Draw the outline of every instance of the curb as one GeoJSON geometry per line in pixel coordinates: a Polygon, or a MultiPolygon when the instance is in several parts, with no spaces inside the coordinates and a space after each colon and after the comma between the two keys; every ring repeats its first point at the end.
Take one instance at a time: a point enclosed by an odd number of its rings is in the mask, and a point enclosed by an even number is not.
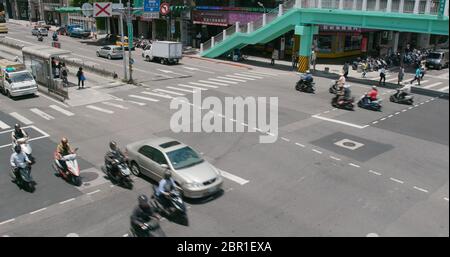
{"type": "Polygon", "coordinates": [[[246,65],[229,62],[223,61],[218,61],[215,59],[206,58],[194,56],[185,55],[183,56],[189,58],[193,59],[197,59],[205,61],[207,61],[215,63],[224,64],[241,68],[245,68],[251,70],[252,68],[246,65]]]}

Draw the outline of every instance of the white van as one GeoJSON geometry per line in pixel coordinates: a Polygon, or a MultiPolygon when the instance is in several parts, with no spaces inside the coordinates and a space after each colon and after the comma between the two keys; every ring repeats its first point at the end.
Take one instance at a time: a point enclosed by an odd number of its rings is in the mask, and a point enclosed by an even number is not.
{"type": "Polygon", "coordinates": [[[0,92],[8,96],[9,97],[13,97],[26,95],[33,94],[37,93],[38,89],[37,84],[31,73],[27,71],[24,65],[19,63],[12,62],[4,59],[0,59],[0,92]]]}

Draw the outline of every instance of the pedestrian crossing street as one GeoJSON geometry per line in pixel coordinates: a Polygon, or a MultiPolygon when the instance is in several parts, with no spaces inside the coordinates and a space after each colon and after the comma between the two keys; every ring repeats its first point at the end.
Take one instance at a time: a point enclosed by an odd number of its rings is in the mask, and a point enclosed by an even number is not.
{"type": "MultiPolygon", "coordinates": [[[[434,81],[427,80],[427,75],[425,75],[424,80],[421,80],[420,85],[421,86],[419,86],[417,81],[415,81],[413,85],[417,87],[420,87],[425,89],[429,89],[445,93],[449,93],[449,89],[448,82],[439,82],[434,80],[434,81]]],[[[386,77],[386,82],[395,83],[397,83],[398,79],[397,74],[387,74],[386,77]]],[[[410,76],[406,77],[405,77],[402,83],[404,84],[409,82],[414,79],[414,76],[408,77],[410,76]]],[[[378,82],[380,78],[379,77],[375,77],[373,78],[368,78],[371,80],[376,81],[378,82]]]]}
{"type": "MultiPolygon", "coordinates": [[[[151,90],[145,90],[141,92],[127,95],[126,99],[118,98],[111,100],[87,105],[83,107],[90,111],[102,114],[112,115],[118,111],[128,110],[131,107],[128,105],[139,106],[145,106],[149,103],[158,103],[158,102],[192,94],[197,90],[205,91],[214,89],[225,88],[236,86],[242,86],[245,82],[265,79],[277,76],[281,74],[255,71],[247,71],[226,75],[213,77],[192,82],[186,82],[175,85],[169,85],[163,88],[158,88],[151,90]]],[[[7,113],[13,118],[23,125],[30,125],[34,123],[33,120],[40,119],[41,121],[50,122],[62,117],[63,118],[72,117],[77,115],[70,111],[70,107],[63,107],[53,104],[46,107],[34,107],[24,111],[7,113]]],[[[0,119],[0,130],[10,130],[14,125],[0,119]]]]}

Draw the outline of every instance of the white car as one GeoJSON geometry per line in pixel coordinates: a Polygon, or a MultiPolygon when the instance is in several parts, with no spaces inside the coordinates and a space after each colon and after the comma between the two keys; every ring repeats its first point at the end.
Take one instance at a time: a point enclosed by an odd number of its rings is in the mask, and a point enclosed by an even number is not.
{"type": "Polygon", "coordinates": [[[116,58],[120,59],[123,58],[124,52],[122,46],[108,45],[107,46],[103,46],[99,48],[96,52],[96,55],[99,57],[105,57],[109,59],[113,59],[116,58]]]}

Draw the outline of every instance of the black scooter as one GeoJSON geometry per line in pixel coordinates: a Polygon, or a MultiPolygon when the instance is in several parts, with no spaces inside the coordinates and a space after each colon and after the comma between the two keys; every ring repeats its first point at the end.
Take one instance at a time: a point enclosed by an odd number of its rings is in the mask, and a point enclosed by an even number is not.
{"type": "Polygon", "coordinates": [[[330,86],[329,91],[331,94],[337,94],[338,90],[338,85],[337,81],[331,81],[334,83],[330,86]]]}
{"type": "Polygon", "coordinates": [[[130,229],[130,237],[166,237],[165,233],[160,226],[159,221],[155,218],[152,217],[150,221],[148,223],[144,223],[144,228],[141,228],[141,232],[139,234],[132,226],[130,229]]]}
{"type": "Polygon", "coordinates": [[[19,187],[20,188],[32,193],[33,192],[35,191],[35,182],[32,177],[31,174],[31,165],[25,163],[22,167],[18,167],[18,168],[17,172],[13,173],[15,174],[15,182],[19,187]]]}
{"type": "Polygon", "coordinates": [[[168,205],[164,207],[164,204],[160,202],[159,197],[156,197],[156,193],[158,189],[158,186],[153,186],[153,194],[152,199],[153,199],[152,203],[155,208],[161,215],[165,216],[170,219],[180,219],[183,225],[188,225],[187,209],[179,191],[175,189],[171,191],[168,199],[168,205]]]}
{"type": "Polygon", "coordinates": [[[402,104],[412,105],[414,102],[414,98],[412,95],[406,94],[406,95],[401,93],[399,89],[397,89],[397,92],[390,96],[390,101],[395,103],[402,104]]]}
{"type": "Polygon", "coordinates": [[[314,94],[315,92],[315,83],[313,82],[307,82],[302,79],[300,79],[297,83],[295,87],[296,90],[299,91],[303,92],[310,93],[314,94]]]}
{"type": "Polygon", "coordinates": [[[104,172],[110,179],[114,184],[118,184],[124,186],[125,188],[132,189],[133,187],[133,182],[131,178],[131,172],[125,159],[123,158],[116,158],[113,163],[108,163],[105,159],[105,166],[101,168],[104,172]],[[116,176],[112,174],[113,169],[116,169],[116,176]]]}
{"type": "Polygon", "coordinates": [[[331,102],[331,105],[336,108],[343,109],[347,110],[354,111],[354,102],[355,98],[353,97],[350,99],[344,99],[340,104],[338,101],[339,96],[337,96],[333,98],[331,102]]]}

